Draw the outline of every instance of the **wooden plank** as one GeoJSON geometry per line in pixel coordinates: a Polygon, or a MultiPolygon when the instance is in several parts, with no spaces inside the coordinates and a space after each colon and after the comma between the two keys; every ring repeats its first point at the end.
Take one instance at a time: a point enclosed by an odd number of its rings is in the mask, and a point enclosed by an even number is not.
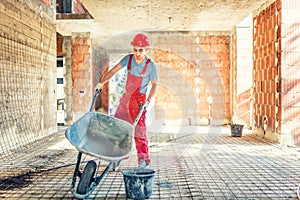
{"type": "Polygon", "coordinates": [[[0,13],[0,18],[2,19],[0,22],[0,26],[2,27],[1,31],[17,38],[21,40],[28,41],[35,41],[40,43],[42,39],[46,40],[43,42],[47,42],[47,40],[51,40],[51,38],[56,38],[56,32],[55,25],[51,24],[44,24],[43,27],[42,26],[40,30],[34,30],[27,26],[24,26],[16,21],[13,21],[2,13],[0,13]],[[10,26],[11,22],[12,23],[18,24],[15,26],[10,26]],[[48,29],[44,27],[49,27],[49,29],[48,29]],[[40,32],[42,31],[43,33],[40,32]]]}
{"type": "Polygon", "coordinates": [[[24,7],[27,5],[18,3],[14,4],[11,3],[6,1],[4,7],[2,3],[0,7],[4,10],[3,14],[4,13],[12,19],[16,20],[17,22],[16,26],[19,28],[28,27],[39,32],[41,28],[41,24],[42,25],[46,23],[53,24],[54,26],[54,15],[52,16],[47,16],[50,15],[46,13],[49,13],[42,10],[40,14],[40,12],[35,12],[31,9],[27,7],[24,7]],[[41,14],[42,12],[42,16],[41,18],[41,14]]]}
{"type": "Polygon", "coordinates": [[[27,7],[24,7],[24,4],[20,4],[20,2],[11,1],[7,1],[3,3],[5,4],[4,8],[4,13],[8,16],[17,21],[19,21],[34,29],[39,29],[39,25],[40,15],[39,13],[35,13],[27,7]]]}

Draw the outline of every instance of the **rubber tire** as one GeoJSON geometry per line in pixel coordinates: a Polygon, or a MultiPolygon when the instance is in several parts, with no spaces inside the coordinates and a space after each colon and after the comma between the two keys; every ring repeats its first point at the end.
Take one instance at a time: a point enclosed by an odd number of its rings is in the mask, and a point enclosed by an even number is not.
{"type": "Polygon", "coordinates": [[[96,170],[96,162],[92,160],[93,161],[89,161],[85,167],[81,176],[80,180],[78,184],[77,191],[78,194],[86,194],[89,190],[91,184],[96,170]]]}

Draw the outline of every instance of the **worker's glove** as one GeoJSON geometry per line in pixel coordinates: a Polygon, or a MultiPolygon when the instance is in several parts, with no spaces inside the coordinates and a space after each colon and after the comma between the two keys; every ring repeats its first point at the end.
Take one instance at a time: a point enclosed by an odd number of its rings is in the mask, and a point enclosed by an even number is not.
{"type": "Polygon", "coordinates": [[[96,90],[100,91],[102,89],[103,85],[104,84],[99,82],[96,86],[96,90]]]}
{"type": "Polygon", "coordinates": [[[149,104],[150,104],[150,100],[146,99],[148,100],[143,104],[142,103],[141,110],[146,110],[149,104]]]}

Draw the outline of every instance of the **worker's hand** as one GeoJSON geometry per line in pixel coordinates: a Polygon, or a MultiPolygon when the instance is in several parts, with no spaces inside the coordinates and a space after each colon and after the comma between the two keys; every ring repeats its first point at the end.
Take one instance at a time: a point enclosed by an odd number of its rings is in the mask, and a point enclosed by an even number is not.
{"type": "Polygon", "coordinates": [[[99,91],[102,89],[103,85],[104,84],[99,82],[96,86],[96,90],[100,90],[99,91]]]}
{"type": "Polygon", "coordinates": [[[143,105],[142,103],[142,108],[140,109],[145,110],[146,110],[150,102],[150,100],[147,100],[143,105]]]}

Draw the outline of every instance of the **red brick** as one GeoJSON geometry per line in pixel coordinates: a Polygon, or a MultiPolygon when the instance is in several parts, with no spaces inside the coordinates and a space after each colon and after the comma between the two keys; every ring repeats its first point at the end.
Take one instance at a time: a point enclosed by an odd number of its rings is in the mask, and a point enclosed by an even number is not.
{"type": "Polygon", "coordinates": [[[282,0],[278,0],[273,3],[276,4],[277,11],[283,10],[282,9],[282,0]]]}

